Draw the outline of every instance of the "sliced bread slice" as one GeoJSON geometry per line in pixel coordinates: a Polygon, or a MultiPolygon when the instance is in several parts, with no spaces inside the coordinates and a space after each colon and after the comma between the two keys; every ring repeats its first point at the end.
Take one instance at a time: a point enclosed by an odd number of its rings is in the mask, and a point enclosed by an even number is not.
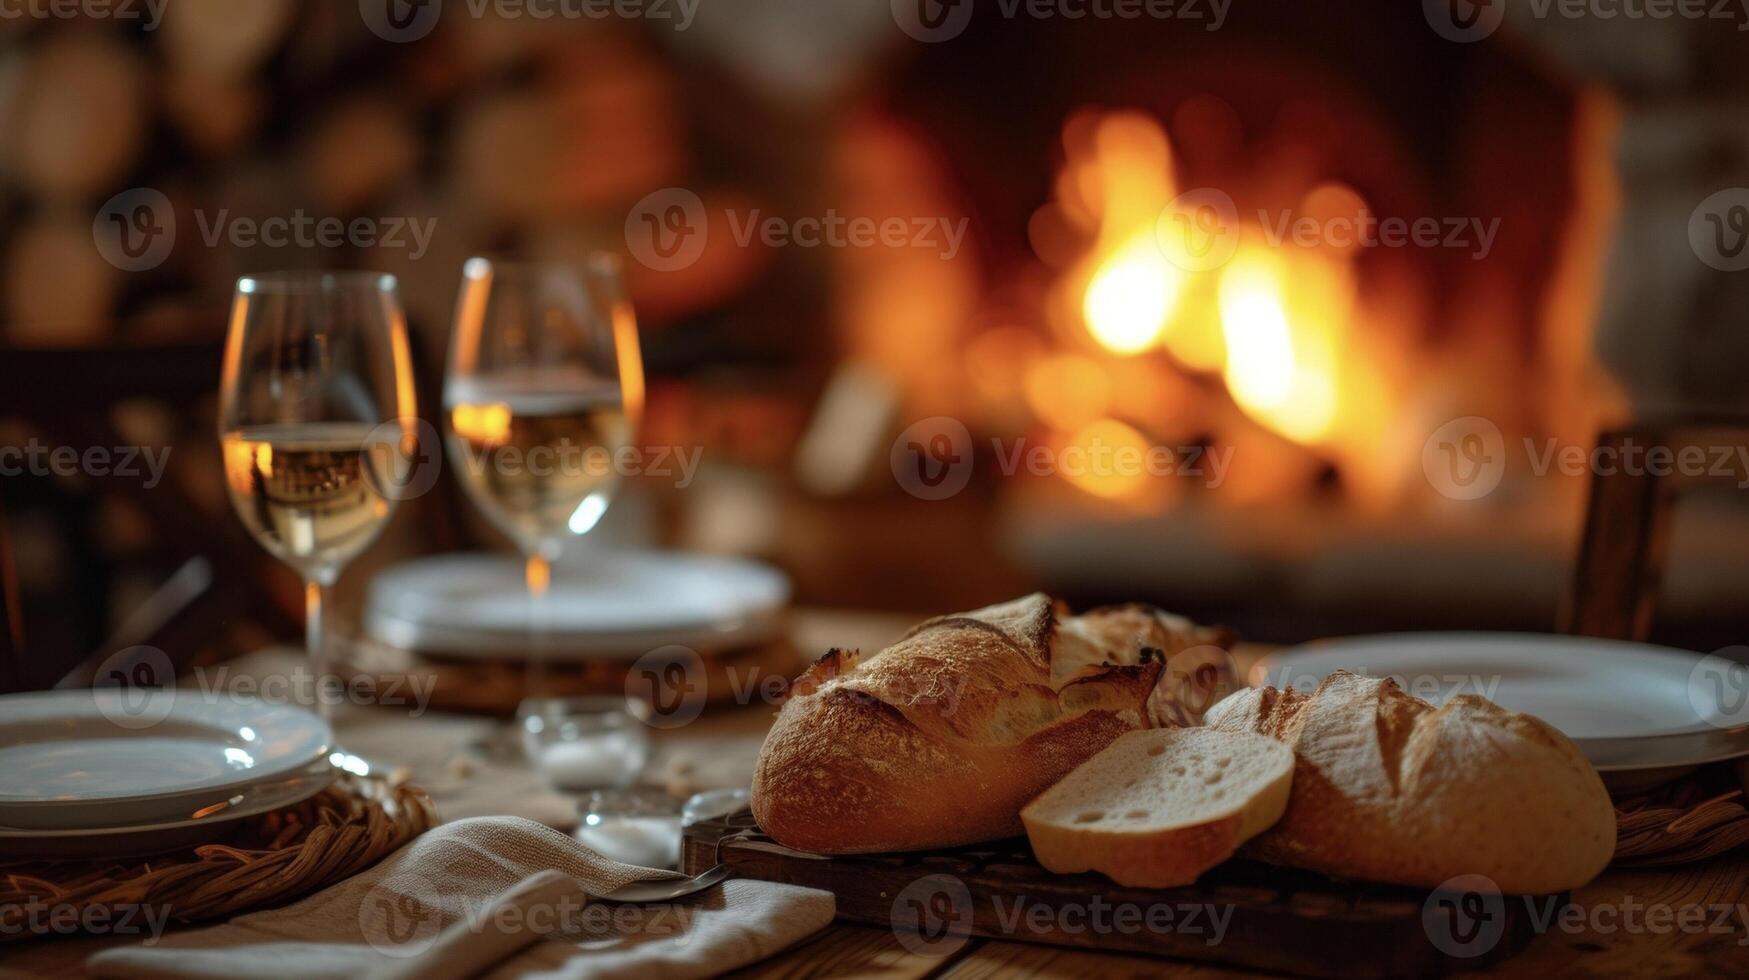
{"type": "Polygon", "coordinates": [[[1295,762],[1291,748],[1268,736],[1194,728],[1141,730],[1125,734],[1032,801],[1020,814],[1036,857],[1044,867],[1058,874],[1097,870],[1124,886],[1155,888],[1185,885],[1232,855],[1240,844],[1276,823],[1286,809],[1295,762]]]}

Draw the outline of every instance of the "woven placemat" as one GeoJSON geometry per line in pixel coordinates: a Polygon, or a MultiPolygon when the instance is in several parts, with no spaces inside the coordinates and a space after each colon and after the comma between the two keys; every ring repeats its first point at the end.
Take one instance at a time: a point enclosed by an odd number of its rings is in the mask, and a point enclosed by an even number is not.
{"type": "Polygon", "coordinates": [[[282,810],[242,820],[225,830],[224,841],[127,861],[10,862],[0,865],[0,943],[37,936],[31,910],[52,907],[62,916],[84,919],[89,909],[104,908],[118,916],[143,908],[159,908],[170,921],[184,924],[222,918],[284,903],[363,871],[437,823],[434,806],[422,790],[396,781],[343,774],[318,795],[282,810]]]}
{"type": "MultiPolygon", "coordinates": [[[[335,670],[346,679],[366,678],[381,690],[415,679],[430,690],[430,706],[439,710],[513,717],[525,693],[524,664],[514,659],[458,659],[422,653],[371,641],[358,641],[335,670]]],[[[774,684],[781,688],[808,665],[788,639],[757,646],[723,651],[697,652],[708,704],[743,700],[774,684]]],[[[557,696],[615,695],[627,692],[627,676],[633,664],[619,660],[567,660],[549,665],[545,682],[548,692],[557,696]]]]}
{"type": "Polygon", "coordinates": [[[1745,807],[1745,781],[1749,779],[1749,765],[1722,764],[1706,767],[1691,776],[1617,802],[1617,844],[1613,864],[1620,867],[1647,867],[1676,865],[1702,860],[1749,844],[1749,807],[1745,807]]]}

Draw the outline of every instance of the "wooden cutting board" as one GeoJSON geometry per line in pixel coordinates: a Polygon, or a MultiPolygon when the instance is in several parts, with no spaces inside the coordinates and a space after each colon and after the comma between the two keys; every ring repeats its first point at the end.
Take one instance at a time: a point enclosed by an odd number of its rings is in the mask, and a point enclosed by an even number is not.
{"type": "Polygon", "coordinates": [[[1530,897],[1475,893],[1450,894],[1335,880],[1316,874],[1234,859],[1190,887],[1162,890],[1125,888],[1095,874],[1056,875],[1037,865],[1024,839],[935,852],[826,857],[783,848],[759,831],[749,811],[687,827],[681,864],[688,874],[725,862],[741,877],[790,883],[834,892],[839,920],[891,929],[914,952],[949,955],[970,935],[1002,940],[1138,953],[1323,977],[1389,977],[1437,974],[1486,966],[1512,957],[1535,937],[1538,917],[1559,915],[1568,895],[1530,897]]]}

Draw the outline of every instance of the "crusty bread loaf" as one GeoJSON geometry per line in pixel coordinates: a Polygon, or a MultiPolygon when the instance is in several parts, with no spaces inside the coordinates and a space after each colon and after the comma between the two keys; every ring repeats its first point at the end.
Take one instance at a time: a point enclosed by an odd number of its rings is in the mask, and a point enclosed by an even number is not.
{"type": "Polygon", "coordinates": [[[927,849],[1021,834],[1020,810],[1029,800],[1122,734],[1155,723],[1148,704],[1167,657],[1194,646],[1225,642],[1225,635],[1140,605],[1108,608],[1072,618],[1047,596],[1036,594],[1001,605],[926,621],[892,646],[872,656],[831,650],[796,681],[760,753],[752,789],[752,810],[765,832],[787,846],[824,854],[927,849]]]}
{"type": "Polygon", "coordinates": [[[1569,739],[1538,718],[1507,711],[1476,695],[1457,696],[1438,708],[1402,692],[1394,682],[1338,672],[1325,679],[1311,695],[1269,688],[1240,691],[1211,708],[1204,721],[1217,730],[1259,732],[1281,740],[1296,751],[1296,775],[1284,818],[1245,847],[1245,853],[1275,863],[1311,869],[1335,876],[1431,888],[1465,873],[1486,875],[1507,894],[1547,894],[1577,887],[1594,878],[1612,858],[1615,839],[1615,812],[1599,776],[1569,739]]]}
{"type": "Polygon", "coordinates": [[[1272,737],[1246,732],[1218,732],[1202,727],[1130,732],[1124,735],[1039,796],[1021,812],[1035,856],[1045,868],[1062,874],[1096,870],[1122,885],[1147,888],[1174,887],[1193,883],[1202,873],[1232,856],[1237,847],[1278,821],[1286,807],[1295,766],[1294,752],[1272,737]]]}

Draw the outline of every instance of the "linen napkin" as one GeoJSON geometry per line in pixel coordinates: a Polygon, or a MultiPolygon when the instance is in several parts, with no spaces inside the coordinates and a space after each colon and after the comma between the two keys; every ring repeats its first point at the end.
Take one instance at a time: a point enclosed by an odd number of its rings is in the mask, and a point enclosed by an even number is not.
{"type": "Polygon", "coordinates": [[[93,977],[144,980],[247,978],[294,975],[311,980],[345,980],[412,973],[509,978],[534,973],[555,980],[646,977],[694,978],[719,974],[769,957],[830,924],[835,912],[834,897],[826,892],[770,882],[731,880],[691,898],[655,906],[617,905],[585,899],[636,881],[672,877],[674,873],[619,864],[550,829],[523,818],[465,819],[433,829],[365,872],[282,908],[247,914],[222,925],[166,935],[159,943],[106,950],[87,959],[85,968],[93,977]]]}

